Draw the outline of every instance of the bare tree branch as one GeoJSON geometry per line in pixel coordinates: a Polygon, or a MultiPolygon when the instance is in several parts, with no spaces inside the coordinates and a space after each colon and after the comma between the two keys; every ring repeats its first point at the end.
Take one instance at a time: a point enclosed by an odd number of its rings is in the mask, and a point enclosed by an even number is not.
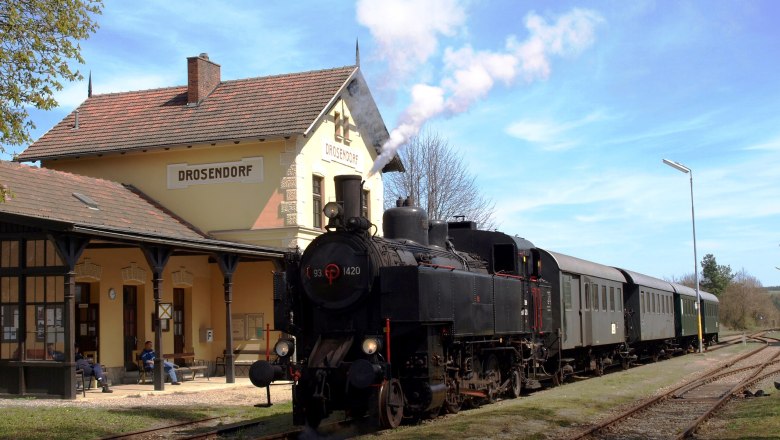
{"type": "Polygon", "coordinates": [[[413,197],[415,203],[426,210],[430,219],[453,220],[454,216],[464,216],[468,220],[475,221],[482,229],[492,229],[496,227],[494,217],[494,203],[483,196],[477,186],[475,177],[468,170],[461,157],[454,152],[447,141],[443,139],[436,133],[431,133],[426,131],[411,139],[408,145],[399,153],[406,169],[405,173],[389,173],[385,175],[385,208],[394,206],[397,198],[413,197]]]}

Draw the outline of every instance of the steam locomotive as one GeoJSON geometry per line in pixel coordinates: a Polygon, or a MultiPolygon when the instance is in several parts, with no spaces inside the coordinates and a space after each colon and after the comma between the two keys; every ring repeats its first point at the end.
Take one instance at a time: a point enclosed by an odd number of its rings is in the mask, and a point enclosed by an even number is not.
{"type": "MultiPolygon", "coordinates": [[[[336,200],[323,207],[329,221],[326,232],[315,239],[303,253],[288,253],[286,272],[276,274],[274,294],[275,328],[290,335],[277,341],[274,362],[258,361],[250,368],[250,379],[259,387],[279,379],[293,380],[293,423],[314,426],[334,411],[345,410],[350,417],[372,416],[382,428],[396,428],[404,418],[420,419],[494,401],[499,396],[519,397],[524,388],[539,388],[543,381],[559,382],[578,371],[601,372],[614,363],[627,367],[642,356],[658,356],[686,350],[693,343],[689,309],[682,303],[691,293],[677,294],[670,283],[537,248],[529,241],[499,232],[478,230],[473,222],[429,221],[424,210],[401,201],[383,214],[383,236],[378,236],[369,221],[360,215],[362,190],[361,176],[336,176],[336,200]]],[[[717,298],[708,298],[711,323],[708,340],[717,340],[717,298]]]]}

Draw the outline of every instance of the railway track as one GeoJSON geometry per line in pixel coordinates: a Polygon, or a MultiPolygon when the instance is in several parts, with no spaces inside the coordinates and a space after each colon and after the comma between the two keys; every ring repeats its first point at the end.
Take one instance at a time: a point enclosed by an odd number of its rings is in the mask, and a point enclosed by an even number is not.
{"type": "Polygon", "coordinates": [[[103,440],[120,440],[173,439],[177,439],[188,438],[194,430],[207,429],[211,425],[218,422],[222,417],[211,417],[197,420],[179,423],[122,434],[100,438],[103,440]]]}
{"type": "MultiPolygon", "coordinates": [[[[681,422],[691,418],[691,409],[686,409],[686,405],[711,402],[717,397],[729,396],[746,385],[737,379],[745,377],[756,368],[750,365],[756,363],[755,356],[769,349],[769,344],[765,344],[731,361],[724,368],[728,370],[720,373],[714,369],[703,374],[696,381],[701,381],[702,385],[691,383],[685,384],[664,395],[651,399],[576,436],[575,439],[616,439],[630,438],[632,434],[620,431],[619,424],[634,425],[647,439],[645,428],[651,430],[657,429],[651,423],[643,428],[631,416],[643,411],[641,418],[646,416],[645,411],[662,401],[670,401],[666,410],[660,407],[652,419],[665,418],[659,426],[669,425],[667,419],[680,415],[681,422]]],[[[219,423],[219,417],[203,419],[103,438],[102,440],[139,439],[143,440],[160,439],[192,440],[224,438],[235,434],[237,438],[249,438],[261,440],[297,439],[304,431],[300,427],[279,432],[253,434],[264,422],[260,420],[252,420],[223,425],[219,423]]],[[[322,424],[315,435],[319,438],[323,436],[337,435],[340,439],[376,431],[376,427],[356,422],[342,420],[322,424]]],[[[736,344],[743,343],[743,339],[754,340],[760,333],[744,336],[738,335],[721,340],[719,344],[708,349],[710,351],[736,344]]],[[[773,364],[780,373],[780,360],[774,360],[773,364]]],[[[667,432],[657,438],[671,438],[667,432]]],[[[780,355],[780,347],[776,347],[775,357],[780,355]]],[[[709,414],[704,407],[700,412],[709,414]]],[[[691,429],[685,429],[681,432],[687,433],[691,429]]],[[[703,421],[703,416],[694,427],[703,421]]]]}
{"type": "MultiPolygon", "coordinates": [[[[150,440],[163,439],[186,440],[199,440],[223,438],[230,438],[233,434],[235,438],[261,440],[274,440],[297,439],[307,428],[295,428],[278,432],[256,434],[252,432],[267,422],[260,420],[250,420],[227,424],[214,426],[222,417],[213,417],[143,430],[103,438],[100,440],[150,440]]],[[[350,420],[323,423],[313,435],[318,438],[339,433],[339,438],[376,431],[376,428],[368,428],[364,425],[356,424],[350,420]]]]}
{"type": "Polygon", "coordinates": [[[572,439],[594,439],[611,440],[631,438],[654,439],[682,439],[692,435],[700,424],[735,395],[760,380],[780,373],[780,345],[776,344],[777,339],[753,336],[764,342],[761,346],[744,354],[726,365],[706,372],[690,382],[682,385],[662,395],[649,399],[578,434],[572,439]]]}

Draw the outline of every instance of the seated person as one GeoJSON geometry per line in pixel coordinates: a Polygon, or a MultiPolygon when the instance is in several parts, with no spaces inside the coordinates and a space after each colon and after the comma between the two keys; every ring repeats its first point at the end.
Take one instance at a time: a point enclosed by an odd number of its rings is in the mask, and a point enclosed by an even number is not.
{"type": "MultiPolygon", "coordinates": [[[[147,370],[151,370],[154,366],[155,352],[152,347],[152,341],[146,341],[142,352],[140,356],[144,364],[144,366],[147,370]]],[[[166,373],[170,376],[172,385],[181,385],[177,378],[173,363],[167,361],[163,361],[163,366],[166,373]]]]}
{"type": "Polygon", "coordinates": [[[55,350],[54,345],[53,343],[48,343],[47,346],[46,359],[51,360],[62,362],[66,359],[63,353],[59,351],[55,350]]]}
{"type": "Polygon", "coordinates": [[[81,369],[86,379],[92,376],[96,378],[99,387],[102,387],[104,393],[111,393],[114,391],[109,388],[108,381],[104,373],[100,364],[94,363],[94,364],[87,360],[79,350],[78,343],[75,346],[75,353],[76,369],[81,369]]]}

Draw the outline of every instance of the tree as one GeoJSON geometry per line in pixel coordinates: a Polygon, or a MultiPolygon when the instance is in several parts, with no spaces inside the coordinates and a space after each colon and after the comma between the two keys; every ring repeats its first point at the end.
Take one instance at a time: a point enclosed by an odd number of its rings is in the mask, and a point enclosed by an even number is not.
{"type": "Polygon", "coordinates": [[[29,117],[27,106],[48,110],[58,106],[52,94],[63,88],[60,79],[72,81],[84,78],[78,71],[71,68],[70,62],[84,63],[78,41],[88,38],[98,27],[92,16],[101,13],[102,0],[5,0],[0,3],[0,152],[4,151],[1,145],[19,145],[30,141],[30,131],[36,127],[29,117]]]}
{"type": "Polygon", "coordinates": [[[450,220],[457,216],[463,216],[468,220],[475,221],[482,229],[491,229],[495,227],[494,216],[494,204],[482,195],[477,187],[474,176],[469,173],[461,157],[437,134],[426,131],[410,139],[406,147],[399,154],[406,170],[402,173],[385,173],[385,208],[394,206],[398,198],[411,197],[416,204],[426,210],[430,219],[450,220]]]}
{"type": "Polygon", "coordinates": [[[725,289],[720,299],[720,316],[722,324],[734,329],[744,329],[756,327],[774,327],[780,323],[780,308],[777,302],[773,301],[773,298],[757,278],[749,274],[743,269],[732,276],[732,281],[725,289]]]}
{"type": "Polygon", "coordinates": [[[700,281],[701,289],[719,296],[724,292],[735,275],[732,274],[730,266],[726,265],[718,265],[715,257],[711,254],[708,254],[703,257],[701,264],[702,270],[701,274],[703,279],[700,281]]]}

